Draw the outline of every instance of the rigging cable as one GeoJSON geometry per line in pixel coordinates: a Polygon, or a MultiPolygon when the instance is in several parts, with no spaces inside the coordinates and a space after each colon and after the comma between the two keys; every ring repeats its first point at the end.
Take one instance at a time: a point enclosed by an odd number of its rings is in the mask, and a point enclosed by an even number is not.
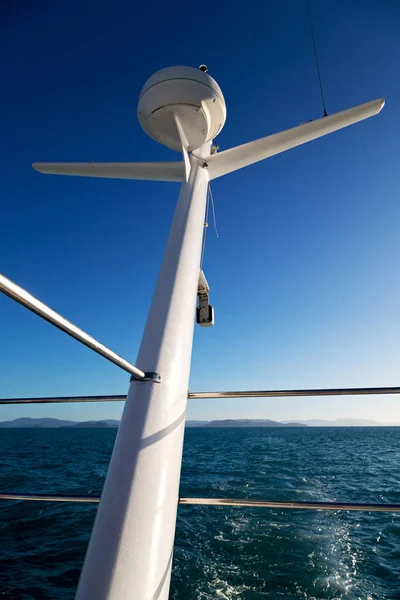
{"type": "Polygon", "coordinates": [[[212,208],[213,222],[216,238],[219,238],[217,227],[216,218],[215,207],[210,181],[208,184],[206,205],[204,227],[203,237],[200,266],[200,269],[202,269],[205,251],[206,242],[207,234],[207,230],[209,226],[209,212],[210,202],[212,208]]]}
{"type": "Polygon", "coordinates": [[[309,0],[306,0],[307,7],[308,11],[309,20],[311,33],[313,46],[316,65],[318,76],[320,90],[322,103],[323,107],[324,117],[328,116],[327,115],[326,107],[325,102],[321,77],[319,64],[318,57],[315,40],[312,20],[309,0]]]}
{"type": "Polygon", "coordinates": [[[209,188],[211,203],[213,217],[214,231],[215,229],[216,238],[218,239],[219,237],[216,220],[215,206],[212,192],[211,185],[209,182],[209,188]]]}
{"type": "Polygon", "coordinates": [[[204,257],[206,243],[208,224],[209,207],[210,199],[210,183],[208,183],[207,196],[206,202],[205,217],[204,224],[203,239],[200,264],[200,269],[202,269],[204,257]]]}

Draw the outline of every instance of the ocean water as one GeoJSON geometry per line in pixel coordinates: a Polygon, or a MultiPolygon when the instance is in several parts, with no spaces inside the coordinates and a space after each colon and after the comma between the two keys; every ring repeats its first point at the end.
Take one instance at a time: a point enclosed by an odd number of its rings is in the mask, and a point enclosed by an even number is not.
{"type": "MultiPolygon", "coordinates": [[[[399,514],[295,511],[262,509],[183,506],[179,507],[170,600],[240,599],[244,600],[284,599],[400,599],[400,518],[399,514]]],[[[400,428],[268,428],[264,429],[186,429],[181,488],[181,495],[291,500],[387,502],[400,502],[400,428]]],[[[21,600],[36,599],[73,600],[97,505],[0,501],[0,598],[21,600]]],[[[117,430],[28,429],[0,430],[0,491],[53,492],[75,494],[100,494],[117,430]]]]}

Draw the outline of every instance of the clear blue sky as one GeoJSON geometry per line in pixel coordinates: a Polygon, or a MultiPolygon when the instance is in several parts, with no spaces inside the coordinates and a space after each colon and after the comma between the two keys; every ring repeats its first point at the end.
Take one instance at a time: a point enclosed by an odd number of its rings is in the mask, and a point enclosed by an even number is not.
{"type": "MultiPolygon", "coordinates": [[[[1,190],[0,271],[134,363],[179,189],[177,184],[41,176],[30,168],[33,161],[177,160],[177,155],[147,138],[136,120],[136,104],[142,84],[157,69],[174,64],[207,65],[224,92],[228,110],[227,124],[217,140],[221,150],[322,116],[322,111],[305,2],[298,0],[259,0],[247,3],[219,2],[207,7],[180,2],[82,1],[24,3],[7,2],[0,8],[1,98],[1,190]]],[[[378,97],[386,97],[386,108],[376,117],[213,182],[220,240],[209,230],[205,267],[216,315],[215,328],[195,330],[191,390],[400,385],[400,170],[399,166],[400,90],[400,3],[396,0],[338,0],[323,3],[311,0],[327,108],[332,113],[378,97]]],[[[0,393],[1,397],[125,393],[130,376],[2,295],[0,299],[0,393]]],[[[400,421],[400,398],[372,398],[191,401],[188,418],[262,417],[275,419],[357,417],[400,421]]],[[[121,405],[84,405],[1,407],[0,420],[24,416],[53,416],[78,419],[119,417],[121,405]]]]}

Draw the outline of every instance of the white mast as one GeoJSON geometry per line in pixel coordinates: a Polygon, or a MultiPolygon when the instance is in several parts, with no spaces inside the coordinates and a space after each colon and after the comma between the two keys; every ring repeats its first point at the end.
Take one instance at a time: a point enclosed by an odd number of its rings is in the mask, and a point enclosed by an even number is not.
{"type": "MultiPolygon", "coordinates": [[[[161,381],[135,381],[131,383],[107,478],[86,558],[76,598],[80,600],[93,600],[133,598],[168,598],[180,475],[183,439],[191,357],[195,306],[199,274],[203,227],[208,180],[208,172],[192,156],[190,179],[182,186],[172,226],[137,361],[145,370],[160,374],[161,381]]],[[[206,145],[205,154],[209,153],[206,145]]]]}
{"type": "Polygon", "coordinates": [[[378,113],[385,102],[377,100],[217,154],[211,151],[211,141],[223,127],[226,116],[225,102],[219,86],[207,73],[206,68],[172,67],[158,72],[148,80],[140,96],[138,114],[143,129],[155,140],[183,154],[183,161],[168,163],[69,163],[35,164],[33,168],[46,173],[115,178],[183,181],[180,194],[137,361],[138,369],[146,373],[146,378],[131,383],[75,600],[168,600],[172,560],[192,345],[195,306],[198,289],[203,226],[208,182],[212,179],[337,130],[378,113]]]}

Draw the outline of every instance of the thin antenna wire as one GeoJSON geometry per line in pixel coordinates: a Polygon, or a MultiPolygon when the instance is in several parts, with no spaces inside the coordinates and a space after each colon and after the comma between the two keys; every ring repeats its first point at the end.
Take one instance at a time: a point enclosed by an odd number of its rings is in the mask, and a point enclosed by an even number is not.
{"type": "Polygon", "coordinates": [[[315,58],[318,76],[320,90],[323,108],[324,116],[327,116],[327,114],[324,96],[319,64],[315,40],[312,20],[309,0],[306,1],[308,12],[310,27],[312,39],[315,58]]]}
{"type": "Polygon", "coordinates": [[[205,218],[203,236],[203,240],[202,247],[200,265],[200,269],[202,269],[204,257],[206,242],[207,233],[208,225],[209,203],[210,201],[210,185],[208,182],[207,197],[206,203],[205,218]]]}
{"type": "Polygon", "coordinates": [[[209,182],[209,187],[211,202],[213,218],[214,227],[215,233],[217,238],[219,238],[219,233],[218,235],[217,227],[216,218],[214,201],[210,183],[209,182]]]}

